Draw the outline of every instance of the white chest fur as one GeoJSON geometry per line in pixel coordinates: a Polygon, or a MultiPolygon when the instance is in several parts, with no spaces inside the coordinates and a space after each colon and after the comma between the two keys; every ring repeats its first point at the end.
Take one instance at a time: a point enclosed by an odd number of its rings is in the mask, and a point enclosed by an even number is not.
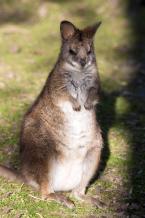
{"type": "Polygon", "coordinates": [[[86,110],[83,105],[81,108],[81,111],[74,111],[70,102],[62,102],[60,105],[61,110],[64,112],[64,130],[65,132],[64,143],[67,143],[68,147],[72,149],[79,148],[85,146],[85,147],[89,145],[91,143],[94,131],[93,126],[94,128],[94,115],[92,111],[93,110],[86,110]]]}
{"type": "Polygon", "coordinates": [[[81,111],[74,111],[70,102],[66,102],[59,104],[59,105],[61,109],[64,113],[65,120],[64,127],[63,131],[65,132],[63,142],[62,142],[65,146],[67,148],[65,154],[65,159],[61,160],[56,163],[55,164],[53,172],[53,187],[55,191],[66,191],[71,190],[77,186],[80,182],[82,177],[83,171],[83,165],[86,154],[89,148],[93,143],[93,137],[94,129],[93,131],[94,119],[93,112],[91,111],[86,110],[82,107],[81,111]]]}

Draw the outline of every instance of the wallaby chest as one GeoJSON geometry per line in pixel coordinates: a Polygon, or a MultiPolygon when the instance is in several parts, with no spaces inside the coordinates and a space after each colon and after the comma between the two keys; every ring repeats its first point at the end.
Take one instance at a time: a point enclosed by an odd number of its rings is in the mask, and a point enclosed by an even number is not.
{"type": "Polygon", "coordinates": [[[87,151],[90,148],[88,148],[92,143],[94,139],[95,129],[95,125],[94,112],[92,111],[86,110],[83,106],[79,112],[78,111],[74,111],[70,102],[63,102],[59,104],[60,110],[63,111],[64,115],[64,130],[63,128],[64,133],[64,137],[62,140],[65,145],[71,150],[75,150],[75,156],[77,156],[76,150],[78,150],[79,158],[81,153],[82,157],[87,151]]]}
{"type": "Polygon", "coordinates": [[[78,100],[78,102],[82,105],[83,105],[87,98],[88,90],[92,87],[94,86],[97,76],[96,69],[97,68],[93,65],[91,65],[83,69],[83,70],[77,67],[78,66],[74,66],[67,64],[66,63],[65,68],[66,72],[65,77],[66,82],[68,91],[72,97],[73,97],[78,100]]]}

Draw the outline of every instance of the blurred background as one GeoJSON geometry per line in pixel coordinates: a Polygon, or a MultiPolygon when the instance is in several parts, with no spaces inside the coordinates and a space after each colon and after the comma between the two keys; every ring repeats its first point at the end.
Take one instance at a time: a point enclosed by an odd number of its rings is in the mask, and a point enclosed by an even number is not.
{"type": "Polygon", "coordinates": [[[99,172],[91,187],[88,191],[90,195],[96,195],[105,205],[100,208],[92,208],[78,204],[76,209],[72,211],[54,203],[42,202],[32,198],[31,194],[38,195],[26,187],[19,187],[18,185],[10,183],[1,178],[0,181],[1,188],[0,193],[0,214],[4,217],[89,217],[87,218],[104,217],[110,218],[115,217],[145,217],[145,184],[144,180],[145,176],[145,0],[84,0],[80,1],[58,0],[0,0],[0,161],[17,168],[19,167],[18,154],[18,146],[20,126],[23,115],[40,91],[43,86],[45,81],[57,58],[60,46],[60,37],[59,26],[61,21],[65,19],[72,22],[77,26],[81,28],[101,20],[102,24],[97,32],[95,40],[96,55],[99,69],[102,87],[102,95],[100,103],[97,109],[97,115],[101,125],[104,142],[104,147],[99,172]]]}

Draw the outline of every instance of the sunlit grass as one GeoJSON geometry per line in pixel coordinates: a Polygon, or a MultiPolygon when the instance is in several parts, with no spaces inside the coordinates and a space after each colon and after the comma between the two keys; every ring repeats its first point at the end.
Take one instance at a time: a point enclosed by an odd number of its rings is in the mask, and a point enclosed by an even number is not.
{"type": "Polygon", "coordinates": [[[127,68],[122,72],[122,65],[126,67],[124,61],[128,56],[127,52],[119,53],[118,50],[123,45],[128,43],[127,38],[130,33],[130,27],[124,15],[123,8],[121,5],[115,9],[109,1],[94,0],[88,1],[84,0],[80,2],[74,1],[26,1],[19,4],[15,1],[7,1],[0,6],[4,7],[4,11],[9,15],[16,10],[22,11],[24,17],[22,22],[16,12],[14,19],[4,19],[0,27],[0,126],[0,149],[1,153],[0,160],[7,163],[10,161],[16,167],[17,161],[11,153],[8,155],[4,148],[9,148],[12,146],[17,147],[19,139],[19,134],[20,126],[23,115],[40,91],[45,81],[57,58],[59,52],[60,42],[59,24],[61,20],[66,19],[70,20],[80,27],[93,23],[98,20],[102,20],[102,24],[95,38],[95,43],[97,58],[102,84],[102,88],[106,96],[105,100],[101,102],[102,123],[103,135],[106,133],[106,140],[110,149],[110,155],[106,167],[98,179],[92,185],[88,193],[98,195],[98,190],[100,190],[99,196],[106,205],[103,209],[92,208],[88,206],[76,202],[76,208],[73,210],[67,209],[60,205],[53,202],[45,202],[37,199],[40,195],[27,187],[11,183],[1,178],[0,183],[1,187],[0,192],[0,214],[4,217],[13,217],[21,215],[24,217],[86,217],[93,215],[97,217],[105,216],[106,217],[117,217],[116,212],[116,201],[121,199],[123,194],[123,188],[116,189],[120,184],[124,185],[129,178],[128,173],[128,168],[131,164],[131,153],[129,144],[130,140],[130,134],[124,123],[124,118],[130,109],[130,104],[126,98],[111,94],[120,89],[127,84],[128,75],[131,70],[127,68]]]}

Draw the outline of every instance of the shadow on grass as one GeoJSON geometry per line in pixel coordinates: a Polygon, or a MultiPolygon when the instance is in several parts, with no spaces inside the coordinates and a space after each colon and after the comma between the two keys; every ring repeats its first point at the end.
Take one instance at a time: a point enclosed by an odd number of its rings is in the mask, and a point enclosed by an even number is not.
{"type": "MultiPolygon", "coordinates": [[[[131,28],[130,43],[127,57],[128,57],[127,61],[129,65],[130,60],[133,64],[132,71],[128,84],[121,90],[116,90],[116,92],[110,93],[103,93],[102,102],[100,106],[99,117],[102,128],[103,135],[104,141],[104,147],[102,155],[102,159],[100,167],[100,173],[102,173],[105,168],[110,155],[108,136],[109,130],[114,123],[118,123],[122,125],[124,130],[128,136],[128,141],[131,153],[131,157],[128,157],[128,173],[129,179],[127,182],[127,187],[124,187],[124,192],[127,188],[127,192],[124,197],[122,194],[117,200],[122,204],[126,204],[122,211],[125,217],[145,217],[145,150],[145,21],[145,1],[143,0],[140,1],[136,0],[129,0],[125,12],[131,28]],[[116,101],[119,96],[124,97],[128,103],[129,109],[123,114],[118,116],[115,111],[115,107],[116,101]]],[[[118,56],[123,55],[118,52],[118,56]]]]}
{"type": "Polygon", "coordinates": [[[128,19],[132,29],[133,42],[131,46],[131,51],[129,52],[129,56],[134,62],[136,66],[131,79],[126,88],[126,97],[128,101],[130,106],[130,111],[121,118],[126,122],[125,127],[127,128],[130,135],[130,148],[132,153],[131,158],[131,162],[129,167],[130,183],[129,198],[129,202],[128,212],[129,216],[135,215],[138,217],[145,217],[145,184],[144,180],[145,176],[145,120],[145,21],[144,23],[145,17],[145,1],[143,0],[139,1],[135,0],[130,0],[126,11],[128,19]]]}
{"type": "Polygon", "coordinates": [[[110,150],[109,146],[108,133],[110,129],[115,121],[115,106],[116,96],[115,92],[113,93],[106,93],[102,91],[102,95],[101,102],[98,108],[98,119],[101,126],[103,139],[103,148],[101,158],[101,162],[99,171],[99,175],[97,177],[101,175],[105,169],[107,164],[107,162],[110,156],[110,150]]]}
{"type": "MultiPolygon", "coordinates": [[[[122,90],[118,90],[118,92],[109,94],[104,92],[104,98],[102,99],[103,105],[101,105],[100,115],[101,121],[104,137],[105,146],[102,157],[102,165],[103,169],[105,168],[107,161],[109,157],[109,150],[108,133],[110,129],[114,122],[122,125],[124,130],[128,136],[128,141],[130,149],[131,155],[128,162],[128,173],[129,179],[125,185],[127,185],[127,192],[124,199],[123,195],[119,197],[120,204],[126,204],[126,206],[123,210],[125,217],[145,217],[145,162],[145,21],[145,1],[129,0],[126,9],[126,16],[129,21],[129,24],[131,28],[130,43],[128,51],[123,51],[128,53],[128,60],[127,58],[128,65],[131,60],[132,66],[132,71],[129,82],[122,90]],[[129,107],[127,111],[121,115],[117,115],[115,111],[115,104],[118,96],[124,97],[128,103],[129,107]]],[[[122,55],[122,53],[118,52],[118,56],[122,55]]]]}

